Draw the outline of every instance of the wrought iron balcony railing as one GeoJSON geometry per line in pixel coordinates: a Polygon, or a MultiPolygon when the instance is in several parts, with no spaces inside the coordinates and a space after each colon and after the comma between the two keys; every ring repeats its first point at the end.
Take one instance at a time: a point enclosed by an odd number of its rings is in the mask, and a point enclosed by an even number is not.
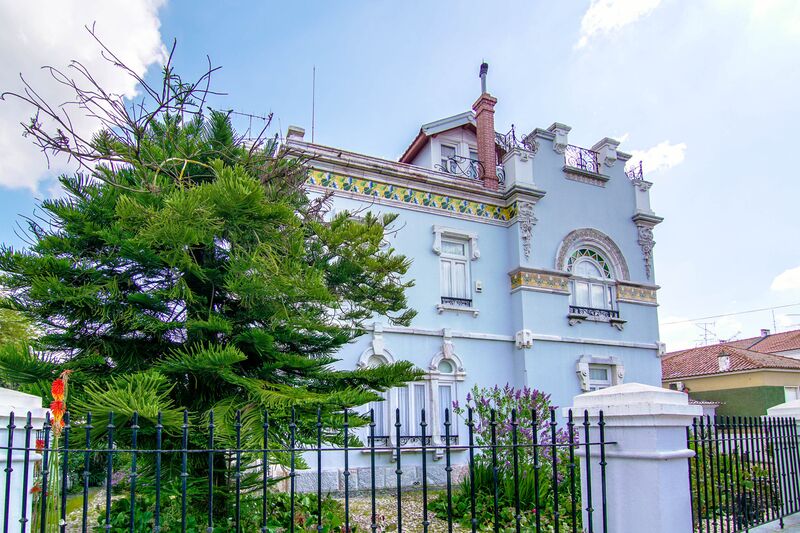
{"type": "Polygon", "coordinates": [[[515,126],[512,124],[511,130],[505,134],[497,133],[495,135],[496,142],[504,151],[508,152],[516,148],[527,150],[532,152],[536,152],[538,147],[533,139],[530,135],[519,138],[516,135],[515,130],[515,126]]]}
{"type": "Polygon", "coordinates": [[[638,166],[634,166],[625,171],[628,178],[634,181],[640,181],[644,180],[643,175],[643,167],[642,162],[640,159],[638,166]]]}
{"type": "Polygon", "coordinates": [[[567,145],[564,153],[565,157],[565,166],[597,174],[600,173],[599,157],[598,153],[592,150],[572,145],[567,145]]]}
{"type": "MultiPolygon", "coordinates": [[[[399,443],[401,446],[417,444],[422,444],[423,438],[421,435],[401,435],[399,439],[399,443]]],[[[367,437],[368,444],[374,440],[375,446],[391,446],[391,436],[377,436],[373,437],[367,437]]],[[[451,435],[448,437],[441,435],[441,442],[444,443],[448,441],[452,445],[457,445],[459,441],[458,435],[451,435]]],[[[426,446],[430,446],[433,441],[432,435],[425,435],[424,440],[426,446]]]]}
{"type": "Polygon", "coordinates": [[[570,314],[596,317],[619,318],[619,311],[611,309],[604,309],[587,307],[575,306],[570,305],[569,310],[570,314]]]}
{"type": "Polygon", "coordinates": [[[441,304],[446,305],[450,305],[464,307],[472,307],[472,299],[461,298],[441,296],[441,304]]]}
{"type": "Polygon", "coordinates": [[[439,164],[434,165],[434,169],[447,173],[472,179],[478,179],[483,173],[483,167],[480,161],[459,156],[452,156],[439,164]]]}

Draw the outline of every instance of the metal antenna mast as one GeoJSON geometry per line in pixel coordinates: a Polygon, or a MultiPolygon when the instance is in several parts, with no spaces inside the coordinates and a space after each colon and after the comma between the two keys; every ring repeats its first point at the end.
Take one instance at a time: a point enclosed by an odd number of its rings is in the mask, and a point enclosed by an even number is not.
{"type": "Polygon", "coordinates": [[[314,143],[315,129],[315,64],[312,68],[312,125],[311,138],[312,144],[314,143]]]}

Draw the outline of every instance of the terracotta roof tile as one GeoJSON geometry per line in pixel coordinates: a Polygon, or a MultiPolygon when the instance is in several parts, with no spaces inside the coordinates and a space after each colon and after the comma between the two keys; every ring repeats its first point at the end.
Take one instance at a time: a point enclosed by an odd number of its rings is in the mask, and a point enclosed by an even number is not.
{"type": "Polygon", "coordinates": [[[716,374],[720,374],[718,358],[721,355],[728,355],[730,364],[728,372],[768,368],[800,370],[800,360],[778,355],[749,350],[733,346],[734,342],[700,347],[666,354],[662,359],[662,379],[666,380],[694,376],[716,374]]]}

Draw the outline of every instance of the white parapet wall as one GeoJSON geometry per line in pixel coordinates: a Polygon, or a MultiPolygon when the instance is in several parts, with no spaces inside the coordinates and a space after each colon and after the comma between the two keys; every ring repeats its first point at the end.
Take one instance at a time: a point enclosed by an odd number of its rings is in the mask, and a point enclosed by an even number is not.
{"type": "Polygon", "coordinates": [[[800,419],[800,399],[776,405],[767,409],[767,416],[772,417],[782,417],[800,419]]]}
{"type": "MultiPolygon", "coordinates": [[[[598,422],[602,410],[604,420],[606,469],[605,508],[604,514],[599,447],[590,446],[592,456],[589,461],[581,460],[581,474],[584,529],[592,521],[594,531],[605,531],[617,533],[692,533],[691,499],[688,478],[688,459],[695,453],[687,447],[686,429],[695,417],[702,415],[702,407],[688,404],[688,396],[684,393],[637,383],[628,383],[575,396],[572,408],[575,417],[581,417],[586,410],[593,428],[598,422]],[[587,462],[591,469],[591,491],[587,490],[587,462]],[[589,518],[587,497],[591,493],[593,499],[591,503],[592,514],[589,518]]],[[[600,442],[596,431],[590,438],[590,442],[600,442]]]]}
{"type": "Polygon", "coordinates": [[[0,521],[7,526],[9,531],[29,531],[31,514],[31,499],[30,490],[33,485],[34,464],[42,458],[35,450],[36,431],[42,429],[47,411],[42,405],[42,398],[5,388],[0,388],[0,448],[0,499],[2,510],[0,521]],[[23,499],[25,510],[25,529],[22,529],[23,509],[23,499]],[[26,427],[30,413],[30,429],[26,427]],[[9,436],[12,444],[9,450],[9,436]],[[10,428],[13,414],[13,427],[10,428]],[[5,487],[9,487],[7,496],[5,487]]]}

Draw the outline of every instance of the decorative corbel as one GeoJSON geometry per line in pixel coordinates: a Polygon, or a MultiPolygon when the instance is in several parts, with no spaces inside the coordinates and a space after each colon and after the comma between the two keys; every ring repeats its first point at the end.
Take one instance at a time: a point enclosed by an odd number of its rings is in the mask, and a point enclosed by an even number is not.
{"type": "Polygon", "coordinates": [[[572,127],[570,127],[560,123],[554,123],[547,129],[554,134],[553,147],[555,153],[564,154],[568,144],[568,134],[572,127]]]}
{"type": "Polygon", "coordinates": [[[576,366],[576,373],[579,381],[580,389],[583,391],[589,391],[590,387],[589,372],[589,362],[585,358],[581,358],[578,362],[576,366]]]}
{"type": "Polygon", "coordinates": [[[533,334],[531,330],[527,329],[524,329],[517,332],[515,336],[515,344],[517,349],[532,348],[533,344],[533,334]]]}
{"type": "Polygon", "coordinates": [[[531,253],[532,235],[532,231],[533,227],[538,221],[533,212],[533,203],[527,202],[520,202],[518,209],[518,218],[520,233],[520,238],[522,242],[524,257],[529,258],[531,253]]]}

